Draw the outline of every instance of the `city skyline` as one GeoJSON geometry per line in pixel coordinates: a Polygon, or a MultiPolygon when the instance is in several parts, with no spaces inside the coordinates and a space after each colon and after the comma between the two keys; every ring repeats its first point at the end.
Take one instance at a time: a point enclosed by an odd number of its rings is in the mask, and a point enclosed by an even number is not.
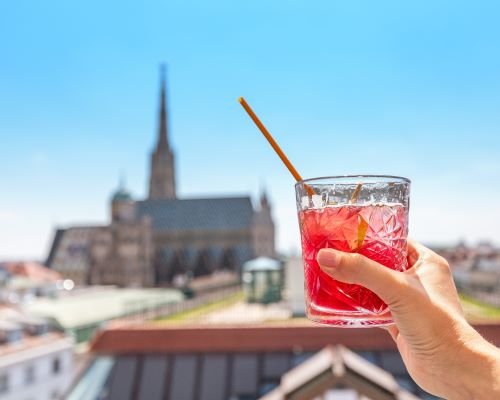
{"type": "Polygon", "coordinates": [[[500,55],[495,51],[500,30],[495,21],[500,6],[487,0],[473,6],[444,2],[437,5],[429,1],[404,5],[391,1],[366,5],[319,2],[314,10],[298,0],[284,5],[259,3],[238,5],[223,1],[210,4],[172,2],[168,5],[153,1],[143,5],[89,2],[70,7],[60,4],[2,4],[0,35],[13,38],[0,44],[4,61],[0,66],[0,156],[3,161],[0,206],[0,259],[26,258],[45,259],[55,226],[106,222],[109,198],[118,185],[119,174],[125,173],[128,188],[136,198],[146,197],[148,162],[155,140],[158,103],[158,65],[167,62],[171,139],[175,155],[180,197],[220,196],[229,193],[258,195],[261,185],[267,186],[277,224],[278,248],[282,251],[298,250],[299,240],[293,188],[294,181],[237,103],[239,95],[247,99],[304,177],[357,173],[404,175],[413,181],[409,235],[424,242],[454,242],[460,239],[500,241],[495,227],[500,219],[500,206],[493,201],[500,193],[494,183],[500,174],[499,152],[500,146],[500,55]]]}

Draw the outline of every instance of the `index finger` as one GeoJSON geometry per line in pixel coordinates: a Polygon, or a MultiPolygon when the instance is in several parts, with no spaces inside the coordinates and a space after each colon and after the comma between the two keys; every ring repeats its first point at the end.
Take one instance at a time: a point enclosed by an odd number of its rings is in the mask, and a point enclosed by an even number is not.
{"type": "Polygon", "coordinates": [[[417,262],[421,256],[422,250],[421,252],[422,244],[421,246],[418,242],[409,239],[407,242],[407,252],[408,268],[412,268],[417,262]]]}

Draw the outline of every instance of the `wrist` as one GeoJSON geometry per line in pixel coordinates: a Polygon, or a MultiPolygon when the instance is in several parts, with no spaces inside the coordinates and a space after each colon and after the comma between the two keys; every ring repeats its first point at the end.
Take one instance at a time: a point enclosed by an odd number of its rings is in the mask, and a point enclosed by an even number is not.
{"type": "Polygon", "coordinates": [[[489,400],[495,398],[500,398],[500,350],[480,336],[476,331],[476,336],[466,343],[463,356],[459,368],[457,379],[463,391],[463,398],[478,400],[489,400]]]}

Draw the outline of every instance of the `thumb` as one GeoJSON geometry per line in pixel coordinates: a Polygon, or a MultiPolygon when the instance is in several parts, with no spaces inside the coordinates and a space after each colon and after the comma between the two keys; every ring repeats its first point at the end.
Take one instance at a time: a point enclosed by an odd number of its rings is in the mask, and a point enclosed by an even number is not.
{"type": "Polygon", "coordinates": [[[389,305],[405,300],[405,293],[407,293],[408,285],[404,275],[397,271],[392,270],[364,256],[357,253],[347,253],[331,249],[321,249],[317,256],[317,260],[322,270],[331,277],[342,282],[361,285],[372,291],[389,305]]]}

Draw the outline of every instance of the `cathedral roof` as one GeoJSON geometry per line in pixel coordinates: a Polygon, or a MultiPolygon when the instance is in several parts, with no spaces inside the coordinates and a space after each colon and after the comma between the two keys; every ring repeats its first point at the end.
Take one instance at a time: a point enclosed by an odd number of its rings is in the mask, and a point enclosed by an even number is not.
{"type": "Polygon", "coordinates": [[[178,199],[146,200],[137,202],[136,212],[138,217],[149,216],[152,221],[154,231],[175,230],[229,230],[246,229],[251,226],[254,211],[252,205],[250,197],[227,197],[225,198],[187,199],[178,199]]]}

